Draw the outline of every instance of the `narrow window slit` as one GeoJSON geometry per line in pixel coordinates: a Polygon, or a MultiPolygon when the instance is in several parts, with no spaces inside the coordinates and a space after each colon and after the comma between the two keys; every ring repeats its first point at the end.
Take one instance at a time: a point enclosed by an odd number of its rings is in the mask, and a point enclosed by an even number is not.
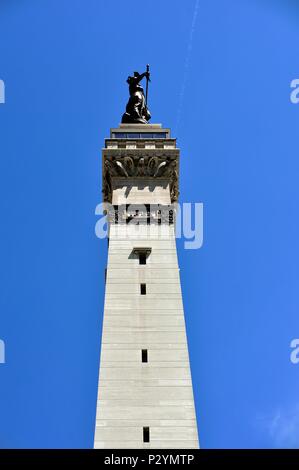
{"type": "Polygon", "coordinates": [[[142,295],[146,295],[146,284],[140,284],[140,294],[142,295]]]}
{"type": "Polygon", "coordinates": [[[143,427],[143,442],[146,443],[150,442],[150,428],[148,427],[143,427]]]}
{"type": "Polygon", "coordinates": [[[142,349],[142,363],[147,363],[148,361],[148,353],[147,349],[142,349]]]}
{"type": "Polygon", "coordinates": [[[146,265],[146,253],[144,252],[140,252],[139,255],[139,264],[142,265],[146,265]]]}

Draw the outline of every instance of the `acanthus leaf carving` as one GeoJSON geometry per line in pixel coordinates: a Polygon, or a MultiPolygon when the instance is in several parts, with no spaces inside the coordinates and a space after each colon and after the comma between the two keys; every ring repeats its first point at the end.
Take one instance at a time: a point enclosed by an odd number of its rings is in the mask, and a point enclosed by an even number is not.
{"type": "Polygon", "coordinates": [[[104,201],[110,201],[112,196],[112,182],[111,178],[116,177],[122,177],[126,178],[133,177],[149,177],[153,178],[166,177],[170,179],[170,192],[172,201],[176,201],[178,198],[178,165],[176,157],[166,156],[162,155],[156,156],[138,156],[137,155],[120,157],[116,156],[104,156],[103,181],[103,185],[104,201]]]}

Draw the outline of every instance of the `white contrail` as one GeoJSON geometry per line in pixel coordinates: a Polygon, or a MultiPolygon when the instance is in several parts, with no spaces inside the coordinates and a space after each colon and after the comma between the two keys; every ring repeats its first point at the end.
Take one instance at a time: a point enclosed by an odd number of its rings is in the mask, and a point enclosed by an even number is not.
{"type": "Polygon", "coordinates": [[[196,0],[194,10],[190,33],[189,40],[186,57],[184,67],[184,72],[182,85],[180,94],[179,99],[179,103],[178,107],[177,116],[175,135],[177,136],[178,128],[180,123],[184,97],[188,76],[191,54],[192,52],[193,38],[196,26],[196,22],[199,6],[199,0],[196,0]]]}

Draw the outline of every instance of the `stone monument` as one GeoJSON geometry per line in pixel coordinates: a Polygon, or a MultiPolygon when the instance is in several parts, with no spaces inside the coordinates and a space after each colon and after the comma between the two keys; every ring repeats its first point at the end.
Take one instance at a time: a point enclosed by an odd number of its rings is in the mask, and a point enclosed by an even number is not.
{"type": "Polygon", "coordinates": [[[147,78],[147,89],[150,76],[148,67],[144,74],[134,73],[134,77],[129,77],[130,97],[120,126],[111,130],[102,152],[103,199],[107,204],[107,215],[109,226],[109,241],[99,378],[94,447],[110,449],[130,448],[135,449],[183,449],[199,447],[181,289],[174,228],[175,208],[179,193],[179,150],[176,145],[176,139],[171,137],[169,129],[157,124],[148,124],[150,114],[147,107],[147,98],[140,83],[143,78],[147,78]]]}

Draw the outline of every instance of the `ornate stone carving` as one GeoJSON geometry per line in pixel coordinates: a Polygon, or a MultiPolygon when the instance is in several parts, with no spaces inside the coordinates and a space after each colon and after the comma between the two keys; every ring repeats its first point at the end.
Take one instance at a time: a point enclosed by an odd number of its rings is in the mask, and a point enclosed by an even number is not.
{"type": "Polygon", "coordinates": [[[175,205],[149,204],[142,205],[132,204],[113,205],[109,204],[107,208],[107,216],[110,223],[117,224],[147,224],[173,224],[175,220],[175,205]]]}
{"type": "Polygon", "coordinates": [[[104,201],[111,202],[112,194],[112,177],[125,177],[123,178],[135,177],[164,178],[169,179],[171,200],[173,202],[178,200],[178,165],[177,158],[174,156],[162,155],[156,156],[142,156],[138,155],[132,156],[108,156],[106,155],[104,159],[103,176],[103,191],[104,201]]]}

